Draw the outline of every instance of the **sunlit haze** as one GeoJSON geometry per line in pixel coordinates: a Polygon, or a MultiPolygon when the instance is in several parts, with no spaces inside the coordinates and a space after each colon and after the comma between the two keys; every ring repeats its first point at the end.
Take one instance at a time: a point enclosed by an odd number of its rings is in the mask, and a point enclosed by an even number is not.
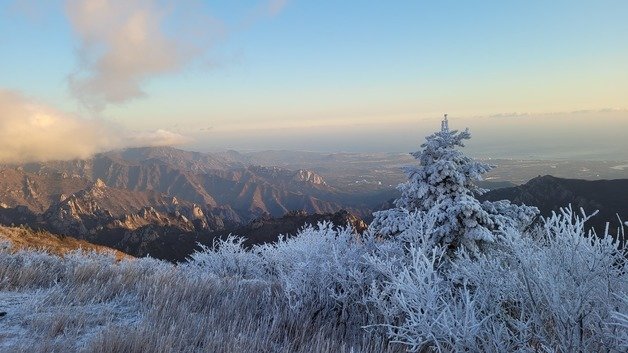
{"type": "Polygon", "coordinates": [[[76,158],[115,148],[149,145],[174,145],[194,151],[272,149],[365,152],[406,152],[416,150],[425,136],[438,128],[443,113],[449,113],[451,128],[470,128],[474,137],[468,149],[475,156],[499,158],[556,158],[606,160],[628,160],[628,25],[628,1],[533,1],[503,2],[419,1],[391,2],[271,0],[248,1],[100,0],[0,0],[0,161],[7,162],[76,158]]]}

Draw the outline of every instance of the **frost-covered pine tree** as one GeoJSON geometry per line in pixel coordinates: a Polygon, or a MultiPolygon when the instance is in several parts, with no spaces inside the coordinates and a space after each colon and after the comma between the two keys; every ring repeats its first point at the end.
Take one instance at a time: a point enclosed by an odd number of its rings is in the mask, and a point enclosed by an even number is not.
{"type": "Polygon", "coordinates": [[[461,246],[476,252],[481,242],[495,242],[496,236],[503,235],[508,228],[520,228],[528,225],[538,212],[535,207],[517,206],[507,201],[489,202],[482,203],[475,197],[486,192],[473,183],[482,179],[482,174],[491,170],[492,166],[475,161],[462,153],[458,148],[464,147],[464,141],[472,137],[467,129],[461,132],[449,129],[447,114],[441,124],[441,130],[427,137],[426,142],[421,145],[421,150],[412,154],[419,162],[419,166],[409,166],[403,169],[408,177],[408,181],[399,185],[401,197],[395,201],[395,208],[375,213],[370,229],[380,236],[394,236],[412,229],[413,219],[419,215],[433,220],[433,229],[426,230],[431,233],[422,237],[429,242],[428,246],[440,245],[453,250],[461,246]]]}

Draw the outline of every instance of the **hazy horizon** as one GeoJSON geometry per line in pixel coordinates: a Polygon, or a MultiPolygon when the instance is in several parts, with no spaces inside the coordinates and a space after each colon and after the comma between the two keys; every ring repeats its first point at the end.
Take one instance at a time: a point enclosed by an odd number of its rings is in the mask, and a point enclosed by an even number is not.
{"type": "MultiPolygon", "coordinates": [[[[628,130],[628,111],[620,111],[579,112],[551,114],[546,116],[463,118],[449,117],[451,128],[461,130],[469,128],[473,138],[467,143],[466,150],[470,155],[483,158],[552,159],[597,160],[628,161],[628,139],[623,138],[628,130]],[[526,119],[545,119],[531,126],[527,125],[526,119]],[[588,124],[590,119],[596,119],[600,124],[591,128],[588,124]]],[[[316,139],[308,138],[305,134],[312,136],[312,129],[290,136],[281,131],[268,132],[251,142],[251,136],[245,132],[221,140],[218,135],[214,141],[199,141],[178,147],[185,149],[207,152],[226,150],[247,151],[280,150],[321,152],[326,153],[346,152],[351,153],[406,153],[418,150],[425,137],[439,128],[441,117],[435,117],[431,119],[419,120],[394,126],[350,126],[350,135],[346,129],[335,131],[320,132],[316,139]]]]}
{"type": "Polygon", "coordinates": [[[191,0],[56,0],[45,2],[30,0],[0,0],[0,51],[4,54],[0,68],[0,162],[82,158],[115,148],[170,145],[190,150],[307,150],[325,152],[380,152],[403,153],[417,150],[425,136],[437,129],[443,113],[449,113],[452,128],[472,130],[468,153],[479,157],[510,158],[628,160],[628,96],[628,46],[628,25],[624,18],[628,3],[615,1],[581,2],[570,1],[510,3],[488,1],[480,3],[416,2],[403,4],[282,0],[234,1],[219,3],[191,0]]]}

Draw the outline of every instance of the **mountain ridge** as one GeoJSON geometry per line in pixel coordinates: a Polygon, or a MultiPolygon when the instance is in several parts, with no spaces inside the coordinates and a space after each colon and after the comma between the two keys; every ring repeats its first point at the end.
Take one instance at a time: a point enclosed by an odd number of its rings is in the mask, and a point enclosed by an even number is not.
{"type": "Polygon", "coordinates": [[[548,216],[553,212],[559,212],[560,208],[570,205],[577,210],[582,208],[588,215],[596,211],[600,212],[590,220],[588,224],[595,229],[598,234],[603,234],[607,221],[611,225],[610,230],[615,232],[616,226],[623,226],[617,218],[617,214],[625,222],[628,218],[628,179],[592,180],[558,178],[550,175],[545,175],[534,178],[522,185],[490,191],[481,197],[482,200],[496,201],[502,199],[506,199],[518,204],[524,204],[538,207],[542,215],[548,216]]]}

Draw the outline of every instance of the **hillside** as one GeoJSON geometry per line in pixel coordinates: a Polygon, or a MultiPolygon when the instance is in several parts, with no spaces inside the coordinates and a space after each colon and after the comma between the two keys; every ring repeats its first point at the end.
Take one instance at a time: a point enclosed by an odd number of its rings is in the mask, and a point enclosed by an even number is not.
{"type": "Polygon", "coordinates": [[[599,214],[589,221],[589,225],[595,228],[599,235],[603,232],[607,221],[611,224],[611,232],[620,225],[617,215],[624,221],[628,220],[628,179],[602,180],[595,180],[565,179],[546,175],[537,177],[522,185],[518,186],[493,190],[482,196],[481,199],[493,201],[506,199],[518,204],[532,205],[538,207],[542,215],[549,216],[552,211],[556,212],[560,208],[570,204],[578,211],[581,207],[589,214],[599,209],[599,214]]]}
{"type": "Polygon", "coordinates": [[[108,247],[93,244],[86,241],[67,236],[56,235],[45,231],[36,231],[28,228],[20,227],[10,227],[0,226],[0,244],[9,245],[12,251],[27,250],[31,251],[38,250],[44,251],[56,255],[63,255],[74,251],[81,250],[86,252],[109,253],[113,253],[117,259],[132,258],[129,255],[108,247]]]}

